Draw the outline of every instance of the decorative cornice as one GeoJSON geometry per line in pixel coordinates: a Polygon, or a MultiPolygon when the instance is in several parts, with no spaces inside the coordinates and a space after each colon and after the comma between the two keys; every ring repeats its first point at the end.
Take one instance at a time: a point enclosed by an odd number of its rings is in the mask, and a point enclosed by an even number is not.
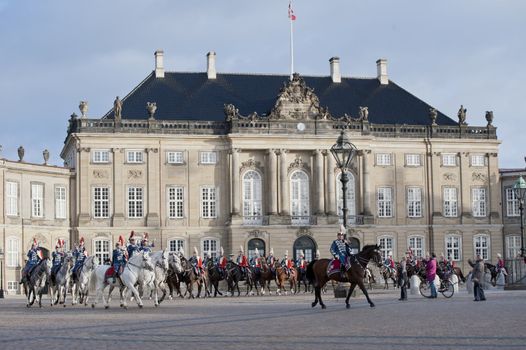
{"type": "Polygon", "coordinates": [[[92,171],[94,172],[92,173],[94,178],[99,179],[109,178],[109,175],[107,171],[105,170],[99,170],[97,169],[92,171]]]}
{"type": "Polygon", "coordinates": [[[297,157],[292,163],[291,162],[288,168],[288,172],[299,169],[309,172],[310,170],[309,166],[305,163],[303,161],[301,157],[297,157]]]}
{"type": "Polygon", "coordinates": [[[241,163],[241,165],[240,172],[242,173],[248,170],[261,170],[260,163],[259,161],[255,161],[255,160],[251,158],[246,161],[241,163]]]}
{"type": "Polygon", "coordinates": [[[456,175],[452,173],[445,173],[443,176],[444,180],[449,181],[456,181],[457,179],[456,175]]]}
{"type": "Polygon", "coordinates": [[[473,172],[472,175],[472,181],[475,181],[486,182],[487,176],[485,174],[478,172],[473,172]]]}
{"type": "Polygon", "coordinates": [[[300,227],[296,233],[297,238],[298,237],[305,236],[313,237],[314,235],[309,228],[305,227],[300,227]]]}
{"type": "Polygon", "coordinates": [[[128,170],[128,179],[132,179],[142,178],[142,170],[132,169],[130,170],[128,170]]]}

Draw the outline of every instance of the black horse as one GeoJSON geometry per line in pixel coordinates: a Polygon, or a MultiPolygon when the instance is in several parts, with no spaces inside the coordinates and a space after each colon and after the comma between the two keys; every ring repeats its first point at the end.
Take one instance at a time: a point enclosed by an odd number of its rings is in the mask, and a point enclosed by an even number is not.
{"type": "Polygon", "coordinates": [[[207,276],[207,272],[205,269],[200,275],[196,274],[194,268],[190,262],[185,258],[181,256],[181,265],[184,271],[178,275],[180,281],[186,283],[186,290],[189,294],[188,298],[194,298],[193,291],[193,284],[197,282],[198,288],[197,297],[199,298],[202,290],[204,286],[204,298],[210,295],[207,285],[208,280],[207,276]]]}
{"type": "Polygon", "coordinates": [[[39,307],[42,307],[42,295],[46,292],[47,294],[48,279],[51,273],[47,258],[44,258],[33,268],[30,274],[24,282],[24,290],[27,297],[27,302],[26,306],[28,307],[32,306],[37,298],[38,298],[39,307]]]}
{"type": "Polygon", "coordinates": [[[209,292],[211,295],[212,291],[212,286],[214,289],[214,296],[215,298],[218,294],[222,296],[223,294],[219,291],[218,286],[220,281],[225,280],[226,276],[226,272],[222,273],[217,266],[212,260],[211,260],[207,262],[207,267],[209,282],[209,292]]]}
{"type": "MultiPolygon", "coordinates": [[[[490,279],[491,284],[495,287],[496,286],[499,273],[500,272],[496,265],[490,264],[492,263],[485,262],[484,264],[485,268],[485,272],[489,271],[491,275],[491,281],[490,279]]],[[[507,270],[505,266],[504,269],[507,275],[507,270]]],[[[504,275],[505,277],[507,276],[505,275],[504,275]]]]}
{"type": "MultiPolygon", "coordinates": [[[[226,266],[227,275],[226,279],[228,287],[228,291],[233,297],[235,289],[240,297],[239,281],[246,281],[247,290],[245,295],[247,295],[251,292],[253,288],[256,283],[254,271],[249,267],[245,268],[245,273],[243,273],[241,267],[237,264],[231,261],[229,261],[226,266]]],[[[259,291],[256,285],[256,290],[259,296],[259,291]]]]}

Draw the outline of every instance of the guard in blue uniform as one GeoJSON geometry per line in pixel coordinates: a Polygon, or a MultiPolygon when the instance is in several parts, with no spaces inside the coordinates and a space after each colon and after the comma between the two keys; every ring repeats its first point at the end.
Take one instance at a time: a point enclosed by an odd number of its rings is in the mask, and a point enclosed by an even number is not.
{"type": "Polygon", "coordinates": [[[131,233],[129,239],[129,243],[127,247],[128,257],[128,259],[131,259],[134,254],[135,253],[140,252],[140,248],[135,242],[135,236],[134,231],[131,231],[131,233]]]}
{"type": "Polygon", "coordinates": [[[60,269],[63,263],[65,255],[63,251],[64,241],[65,240],[59,239],[55,247],[55,250],[52,254],[52,262],[51,277],[52,281],[55,281],[56,274],[60,269]]]}
{"type": "Polygon", "coordinates": [[[120,278],[120,274],[121,274],[127,261],[126,256],[126,251],[124,248],[124,239],[121,235],[117,243],[116,242],[116,247],[113,251],[112,258],[112,263],[114,271],[113,275],[113,279],[120,278]]]}
{"type": "Polygon", "coordinates": [[[153,246],[154,248],[154,243],[150,244],[148,242],[148,233],[144,233],[143,239],[142,240],[140,244],[139,251],[151,253],[153,246]]]}
{"type": "Polygon", "coordinates": [[[345,271],[345,267],[346,259],[349,255],[349,247],[347,243],[344,239],[344,229],[342,224],[339,231],[337,234],[337,239],[333,241],[333,242],[330,248],[330,252],[335,259],[339,260],[341,272],[344,273],[345,271]]]}
{"type": "Polygon", "coordinates": [[[33,269],[33,268],[37,266],[42,259],[41,252],[37,241],[36,238],[34,238],[31,249],[28,251],[27,256],[28,259],[26,265],[23,270],[22,275],[22,279],[20,283],[21,284],[25,282],[33,269]]]}
{"type": "Polygon", "coordinates": [[[75,264],[73,268],[72,273],[73,280],[76,280],[78,277],[79,271],[82,267],[85,259],[87,255],[87,252],[84,246],[84,239],[85,238],[81,237],[79,243],[79,244],[75,249],[73,253],[73,257],[75,258],[75,264]]]}

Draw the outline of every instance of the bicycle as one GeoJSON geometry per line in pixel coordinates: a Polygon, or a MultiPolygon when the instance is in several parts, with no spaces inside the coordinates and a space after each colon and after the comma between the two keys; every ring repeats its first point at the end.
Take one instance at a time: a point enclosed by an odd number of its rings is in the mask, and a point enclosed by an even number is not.
{"type": "MultiPolygon", "coordinates": [[[[454,288],[453,284],[448,279],[444,280],[441,280],[440,286],[437,290],[437,292],[441,293],[445,298],[450,298],[453,296],[454,292],[454,288]]],[[[426,298],[431,298],[431,290],[430,283],[435,283],[433,282],[429,282],[425,279],[421,281],[419,289],[421,295],[426,298]]]]}

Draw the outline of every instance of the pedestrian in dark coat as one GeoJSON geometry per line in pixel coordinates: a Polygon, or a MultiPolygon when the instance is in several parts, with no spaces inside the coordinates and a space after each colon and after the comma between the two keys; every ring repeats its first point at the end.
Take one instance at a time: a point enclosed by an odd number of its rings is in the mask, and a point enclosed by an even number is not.
{"type": "Polygon", "coordinates": [[[406,301],[407,299],[407,286],[408,282],[407,267],[406,257],[405,256],[401,258],[399,270],[398,273],[398,283],[400,287],[401,291],[401,296],[399,300],[402,301],[406,301]]]}
{"type": "Polygon", "coordinates": [[[472,280],[474,284],[473,290],[474,292],[474,301],[484,301],[486,300],[482,286],[484,275],[484,262],[479,253],[476,257],[475,263],[469,258],[468,263],[473,267],[472,274],[472,280]]]}

